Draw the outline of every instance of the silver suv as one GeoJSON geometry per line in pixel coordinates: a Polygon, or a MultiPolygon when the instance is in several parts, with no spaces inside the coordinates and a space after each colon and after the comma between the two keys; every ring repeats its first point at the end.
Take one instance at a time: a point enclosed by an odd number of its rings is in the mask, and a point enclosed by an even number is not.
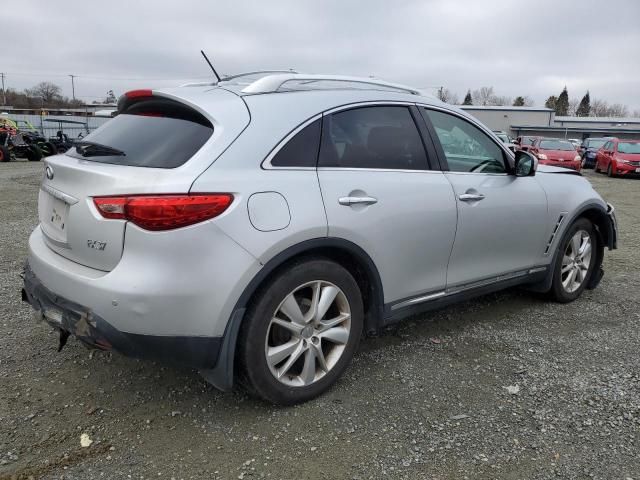
{"type": "Polygon", "coordinates": [[[193,366],[216,387],[226,391],[238,383],[271,403],[290,404],[314,398],[332,385],[349,365],[361,337],[407,316],[511,286],[524,285],[565,303],[599,283],[604,248],[616,248],[616,225],[613,211],[578,173],[560,168],[539,166],[529,153],[512,154],[492,132],[462,111],[406,87],[370,79],[278,73],[237,76],[212,84],[127,92],[119,101],[119,114],[64,154],[47,158],[39,199],[39,225],[29,238],[29,256],[24,275],[23,298],[35,308],[38,316],[60,331],[60,348],[70,334],[92,347],[193,366]]]}

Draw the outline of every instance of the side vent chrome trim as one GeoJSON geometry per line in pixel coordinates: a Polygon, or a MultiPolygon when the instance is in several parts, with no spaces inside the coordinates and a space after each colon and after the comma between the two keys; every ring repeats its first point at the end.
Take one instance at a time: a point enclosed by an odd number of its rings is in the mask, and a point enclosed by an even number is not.
{"type": "Polygon", "coordinates": [[[558,219],[550,237],[546,246],[544,253],[544,256],[548,254],[550,250],[556,235],[560,228],[566,216],[566,213],[562,213],[558,218],[558,219]]]}

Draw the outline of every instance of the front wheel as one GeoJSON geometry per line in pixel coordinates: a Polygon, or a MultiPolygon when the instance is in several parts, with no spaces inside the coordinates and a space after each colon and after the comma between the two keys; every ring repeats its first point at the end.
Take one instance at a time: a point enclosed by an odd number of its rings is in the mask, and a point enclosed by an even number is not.
{"type": "Polygon", "coordinates": [[[596,173],[600,173],[599,163],[597,160],[594,166],[594,172],[596,173]]]}
{"type": "Polygon", "coordinates": [[[280,405],[291,405],[309,400],[323,393],[337,380],[350,363],[359,342],[363,329],[363,307],[361,294],[357,283],[348,271],[336,263],[326,259],[311,259],[291,266],[270,280],[266,288],[261,291],[250,309],[242,326],[239,347],[240,381],[254,394],[272,403],[280,405]]]}
{"type": "Polygon", "coordinates": [[[561,303],[567,303],[576,299],[582,294],[595,267],[597,257],[596,252],[597,244],[593,224],[585,218],[580,218],[568,229],[559,245],[554,267],[552,287],[550,293],[555,300],[561,303]]]}
{"type": "Polygon", "coordinates": [[[610,162],[607,168],[607,176],[611,178],[615,176],[615,174],[613,172],[612,162],[611,164],[610,162]]]}

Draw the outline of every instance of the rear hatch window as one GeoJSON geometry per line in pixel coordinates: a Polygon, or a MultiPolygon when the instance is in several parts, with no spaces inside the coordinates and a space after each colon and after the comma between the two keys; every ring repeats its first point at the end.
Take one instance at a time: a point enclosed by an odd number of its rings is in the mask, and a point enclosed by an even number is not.
{"type": "Polygon", "coordinates": [[[165,168],[175,168],[185,163],[202,147],[213,134],[213,127],[210,121],[198,112],[180,103],[156,97],[149,97],[126,106],[121,113],[75,144],[66,154],[73,157],[95,162],[140,167],[165,168]]]}

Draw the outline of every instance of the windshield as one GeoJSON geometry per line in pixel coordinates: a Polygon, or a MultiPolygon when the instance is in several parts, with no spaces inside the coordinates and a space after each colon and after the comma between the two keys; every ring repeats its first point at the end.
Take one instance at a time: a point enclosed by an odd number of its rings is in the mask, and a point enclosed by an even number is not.
{"type": "Polygon", "coordinates": [[[539,147],[540,149],[549,150],[553,150],[570,151],[575,150],[574,145],[567,141],[551,140],[541,140],[539,147]]]}
{"type": "Polygon", "coordinates": [[[598,149],[603,146],[606,141],[607,140],[588,140],[586,145],[588,149],[589,148],[593,148],[598,149]]]}
{"type": "Polygon", "coordinates": [[[533,145],[533,144],[535,141],[535,137],[522,137],[522,144],[527,145],[533,145]]]}
{"type": "Polygon", "coordinates": [[[622,142],[618,143],[618,153],[629,154],[640,154],[640,142],[622,142]]]}

